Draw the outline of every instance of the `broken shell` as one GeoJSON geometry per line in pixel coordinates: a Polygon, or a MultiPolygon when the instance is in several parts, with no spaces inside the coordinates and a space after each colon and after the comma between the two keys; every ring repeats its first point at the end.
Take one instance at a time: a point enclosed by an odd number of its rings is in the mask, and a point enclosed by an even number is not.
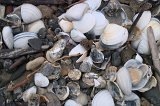
{"type": "Polygon", "coordinates": [[[116,49],[120,47],[127,41],[128,37],[128,33],[127,29],[123,27],[116,24],[109,24],[104,30],[104,31],[100,37],[100,44],[103,48],[107,49],[106,48],[112,49],[116,49]]]}
{"type": "Polygon", "coordinates": [[[80,42],[85,39],[87,39],[85,35],[81,32],[77,30],[73,29],[70,34],[71,38],[76,42],[80,42]]]}
{"type": "Polygon", "coordinates": [[[81,4],[77,4],[73,6],[69,9],[67,11],[65,15],[66,18],[71,21],[77,21],[81,19],[84,14],[88,9],[88,5],[84,3],[79,3],[81,4]]]}
{"type": "Polygon", "coordinates": [[[68,77],[72,80],[79,80],[81,76],[81,71],[77,69],[75,69],[71,70],[68,74],[68,77]]]}
{"type": "Polygon", "coordinates": [[[45,59],[44,57],[39,57],[31,61],[29,61],[26,65],[26,70],[32,70],[32,71],[37,68],[42,64],[44,64],[42,63],[46,60],[45,59]]]}
{"type": "Polygon", "coordinates": [[[108,91],[109,90],[103,90],[99,92],[94,96],[94,97],[92,101],[92,106],[105,106],[103,105],[115,106],[113,99],[111,95],[108,91]]]}
{"type": "Polygon", "coordinates": [[[45,28],[44,22],[42,20],[38,20],[38,21],[32,23],[27,26],[27,31],[30,32],[38,33],[41,28],[45,28]]]}
{"type": "Polygon", "coordinates": [[[63,19],[59,21],[59,25],[62,29],[64,32],[70,32],[73,28],[73,23],[63,19]]]}
{"type": "Polygon", "coordinates": [[[126,95],[130,95],[131,94],[132,86],[131,80],[128,70],[124,67],[123,67],[119,69],[117,73],[117,83],[121,89],[124,94],[126,95]]]}
{"type": "Polygon", "coordinates": [[[36,34],[31,32],[25,32],[18,34],[14,36],[14,48],[20,48],[24,49],[29,48],[28,41],[29,39],[38,38],[36,34]]]}
{"type": "Polygon", "coordinates": [[[83,3],[87,3],[88,4],[90,9],[92,10],[96,10],[100,7],[102,0],[87,0],[83,3]]]}
{"type": "Polygon", "coordinates": [[[65,100],[69,95],[69,88],[66,86],[63,87],[57,88],[56,87],[55,92],[56,96],[61,100],[65,100]]]}
{"type": "Polygon", "coordinates": [[[83,33],[89,32],[94,26],[96,21],[95,22],[95,17],[91,14],[93,13],[88,13],[90,12],[86,13],[85,13],[81,20],[77,21],[73,21],[73,28],[78,30],[83,33]]]}
{"type": "Polygon", "coordinates": [[[73,100],[70,99],[66,101],[64,105],[65,106],[82,106],[82,105],[73,100]]]}
{"type": "Polygon", "coordinates": [[[79,68],[80,71],[83,72],[90,72],[93,64],[93,62],[90,56],[88,57],[86,57],[81,64],[79,68]]]}
{"type": "Polygon", "coordinates": [[[70,95],[74,97],[74,96],[78,96],[80,93],[80,87],[78,83],[76,82],[70,82],[66,84],[68,85],[66,86],[68,86],[70,91],[70,95]]]}
{"type": "Polygon", "coordinates": [[[49,81],[48,78],[41,73],[36,73],[34,77],[34,81],[36,86],[41,87],[47,87],[49,85],[49,81]]]}
{"type": "Polygon", "coordinates": [[[25,4],[21,5],[21,16],[24,22],[26,23],[30,23],[38,20],[42,18],[42,14],[40,10],[35,6],[31,4],[25,4]]]}
{"type": "Polygon", "coordinates": [[[2,34],[3,40],[6,45],[9,49],[13,49],[13,35],[11,27],[7,26],[5,26],[2,31],[2,34]]]}
{"type": "Polygon", "coordinates": [[[51,49],[47,51],[46,56],[47,60],[51,62],[53,62],[57,59],[61,57],[64,49],[65,49],[67,43],[65,39],[61,39],[57,41],[51,49]]]}
{"type": "Polygon", "coordinates": [[[82,105],[87,105],[88,101],[89,101],[87,95],[87,94],[81,92],[77,97],[75,100],[76,102],[82,105]]]}
{"type": "Polygon", "coordinates": [[[29,102],[28,101],[30,98],[32,94],[36,94],[37,90],[36,86],[34,86],[28,89],[24,92],[22,97],[25,102],[29,102]]]}
{"type": "Polygon", "coordinates": [[[87,50],[80,44],[76,45],[69,53],[69,56],[74,55],[80,54],[84,54],[87,50]]]}
{"type": "Polygon", "coordinates": [[[131,93],[130,95],[126,95],[124,99],[125,99],[125,102],[127,106],[132,105],[130,104],[134,104],[136,106],[141,106],[140,99],[135,93],[131,93]]]}

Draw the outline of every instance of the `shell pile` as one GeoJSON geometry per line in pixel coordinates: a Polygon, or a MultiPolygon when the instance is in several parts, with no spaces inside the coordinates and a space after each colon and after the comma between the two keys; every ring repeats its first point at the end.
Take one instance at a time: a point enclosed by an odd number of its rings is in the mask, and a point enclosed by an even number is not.
{"type": "MultiPolygon", "coordinates": [[[[147,32],[148,28],[152,27],[155,40],[155,44],[158,48],[158,52],[160,55],[160,23],[158,10],[156,6],[151,9],[145,9],[135,26],[135,21],[139,15],[139,10],[146,2],[153,5],[157,3],[156,0],[151,1],[153,2],[142,0],[81,0],[75,3],[71,0],[73,4],[65,6],[67,1],[65,1],[64,6],[58,5],[59,6],[42,5],[36,6],[32,4],[26,3],[14,8],[14,10],[4,18],[4,14],[3,11],[4,7],[0,5],[0,18],[2,29],[0,35],[0,88],[2,88],[2,94],[6,99],[5,103],[12,105],[12,101],[14,105],[42,106],[141,106],[141,100],[144,94],[157,86],[159,80],[154,71],[157,70],[151,60],[152,53],[149,44],[149,40],[147,36],[147,32]],[[130,34],[130,26],[134,28],[130,34]]],[[[63,2],[63,0],[59,0],[58,3],[63,2]]],[[[160,61],[157,57],[156,61],[160,61]]]]}

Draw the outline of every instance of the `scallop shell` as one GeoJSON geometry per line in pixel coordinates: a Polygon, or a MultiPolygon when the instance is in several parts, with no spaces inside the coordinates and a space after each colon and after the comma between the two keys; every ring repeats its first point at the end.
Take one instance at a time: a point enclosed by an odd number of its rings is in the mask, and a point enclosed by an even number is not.
{"type": "Polygon", "coordinates": [[[70,32],[73,28],[73,23],[69,21],[63,19],[59,21],[59,24],[63,31],[66,32],[70,32]]]}
{"type": "Polygon", "coordinates": [[[38,20],[42,18],[42,14],[40,10],[35,6],[31,4],[25,4],[21,5],[21,16],[24,22],[27,23],[31,23],[38,20]]]}
{"type": "Polygon", "coordinates": [[[96,10],[100,7],[102,0],[87,0],[84,2],[88,4],[90,9],[92,10],[96,10]]]}
{"type": "Polygon", "coordinates": [[[73,48],[69,53],[69,57],[71,55],[84,54],[87,50],[82,46],[80,45],[82,44],[79,44],[73,48]]]}
{"type": "Polygon", "coordinates": [[[49,85],[49,81],[48,78],[41,73],[36,73],[34,77],[34,81],[36,86],[41,87],[47,87],[49,85]]]}
{"type": "Polygon", "coordinates": [[[24,49],[29,48],[28,41],[29,39],[38,38],[36,33],[28,32],[25,32],[18,34],[14,36],[14,48],[23,48],[24,49]]]}
{"type": "Polygon", "coordinates": [[[45,28],[44,22],[42,20],[38,20],[38,21],[32,23],[27,26],[27,31],[30,32],[38,33],[41,28],[45,28]]]}
{"type": "Polygon", "coordinates": [[[73,28],[78,30],[83,33],[89,32],[94,26],[96,21],[95,22],[95,18],[91,13],[87,12],[89,13],[85,13],[83,17],[82,16],[81,20],[77,21],[73,21],[73,28]]]}
{"type": "Polygon", "coordinates": [[[82,106],[82,105],[73,100],[69,99],[65,102],[64,106],[82,106]]]}
{"type": "Polygon", "coordinates": [[[115,106],[113,99],[111,95],[108,91],[109,90],[103,90],[99,92],[98,92],[94,97],[92,101],[92,106],[115,106]]]}
{"type": "Polygon", "coordinates": [[[117,83],[121,89],[124,94],[126,95],[130,95],[131,94],[132,86],[131,80],[128,70],[124,67],[123,67],[119,69],[117,73],[117,83]]]}
{"type": "Polygon", "coordinates": [[[89,8],[87,4],[83,3],[78,3],[80,4],[77,4],[68,9],[65,15],[66,18],[71,21],[77,21],[81,19],[84,14],[88,9],[89,8]]]}
{"type": "Polygon", "coordinates": [[[6,45],[9,49],[13,49],[13,41],[14,43],[13,39],[13,35],[11,27],[7,26],[5,26],[2,31],[2,34],[3,40],[6,45]]]}
{"type": "Polygon", "coordinates": [[[85,35],[81,32],[75,29],[73,29],[70,34],[71,38],[76,42],[80,42],[85,39],[87,39],[85,35]]]}

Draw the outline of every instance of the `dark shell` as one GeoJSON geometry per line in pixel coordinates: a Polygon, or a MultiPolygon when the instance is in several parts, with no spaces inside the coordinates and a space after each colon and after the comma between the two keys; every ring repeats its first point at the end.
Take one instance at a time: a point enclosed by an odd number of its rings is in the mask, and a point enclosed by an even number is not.
{"type": "Polygon", "coordinates": [[[95,48],[92,48],[91,51],[90,55],[94,63],[102,63],[104,61],[104,57],[103,53],[95,48]]]}

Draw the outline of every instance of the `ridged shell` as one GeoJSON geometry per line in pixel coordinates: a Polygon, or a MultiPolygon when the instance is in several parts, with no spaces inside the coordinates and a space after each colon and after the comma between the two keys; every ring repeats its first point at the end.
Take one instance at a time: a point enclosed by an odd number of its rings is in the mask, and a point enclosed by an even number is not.
{"type": "Polygon", "coordinates": [[[113,99],[111,95],[108,91],[109,90],[103,90],[99,92],[98,92],[94,97],[92,101],[92,106],[115,106],[113,99]]]}
{"type": "Polygon", "coordinates": [[[79,44],[73,48],[69,53],[69,55],[71,55],[84,54],[87,50],[82,46],[80,45],[82,44],[79,44]]]}
{"type": "Polygon", "coordinates": [[[84,2],[88,4],[90,9],[92,10],[96,10],[100,7],[102,0],[87,0],[84,2]]]}
{"type": "Polygon", "coordinates": [[[38,21],[32,23],[28,25],[27,30],[28,28],[28,32],[31,32],[38,33],[41,28],[45,28],[44,22],[42,20],[38,20],[38,21]]]}
{"type": "Polygon", "coordinates": [[[34,77],[34,81],[36,86],[41,87],[47,87],[49,85],[49,81],[48,78],[41,73],[36,73],[34,77]]]}
{"type": "Polygon", "coordinates": [[[21,16],[23,20],[25,23],[29,23],[33,22],[42,18],[42,14],[40,10],[35,6],[31,4],[25,4],[21,5],[21,16]]]}
{"type": "Polygon", "coordinates": [[[9,49],[13,49],[13,41],[14,43],[13,39],[13,35],[11,27],[7,26],[5,26],[2,31],[2,34],[3,40],[6,45],[9,49]]]}
{"type": "Polygon", "coordinates": [[[73,23],[63,19],[61,20],[60,20],[59,24],[63,31],[66,32],[70,32],[73,28],[73,23]]]}
{"type": "Polygon", "coordinates": [[[81,32],[75,29],[73,29],[70,34],[71,38],[76,42],[80,42],[85,39],[87,39],[85,35],[81,32]]]}

